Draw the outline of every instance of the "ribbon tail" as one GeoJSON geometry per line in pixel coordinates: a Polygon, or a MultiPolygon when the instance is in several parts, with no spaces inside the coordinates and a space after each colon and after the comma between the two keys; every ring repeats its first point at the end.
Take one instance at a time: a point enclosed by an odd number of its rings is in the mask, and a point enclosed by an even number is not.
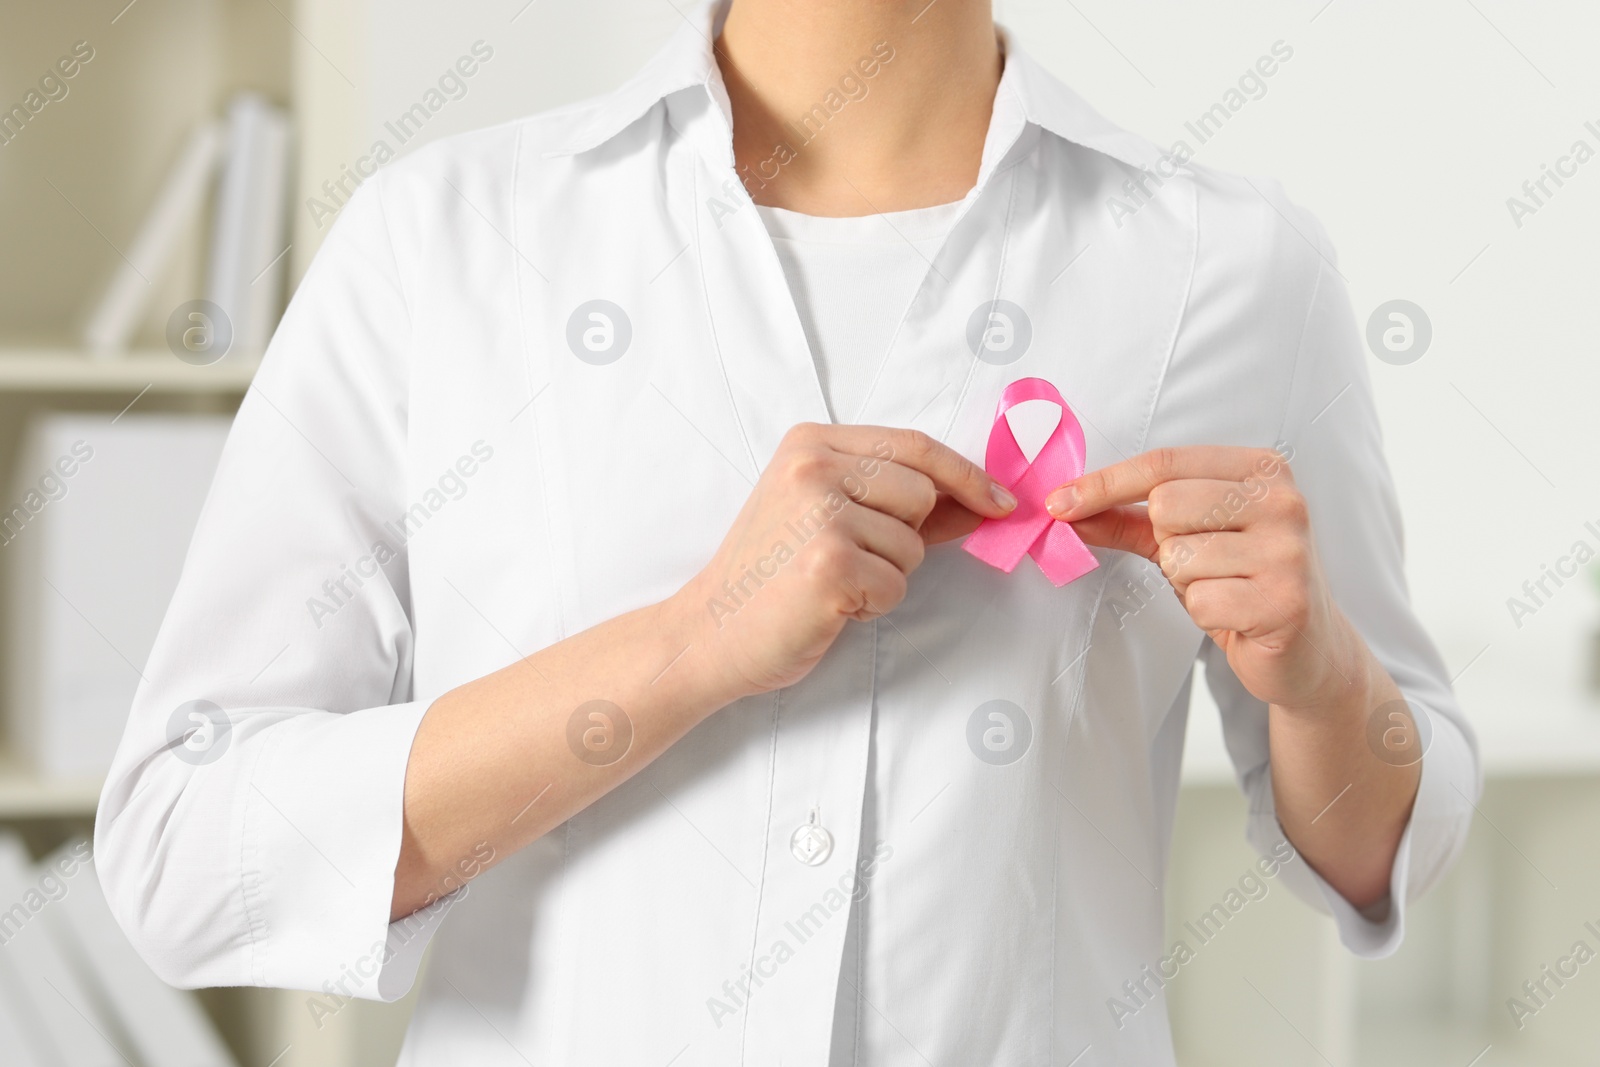
{"type": "Polygon", "coordinates": [[[1098,560],[1068,523],[1056,521],[1051,523],[1029,549],[1029,553],[1049,580],[1058,588],[1086,575],[1099,566],[1098,560]]]}

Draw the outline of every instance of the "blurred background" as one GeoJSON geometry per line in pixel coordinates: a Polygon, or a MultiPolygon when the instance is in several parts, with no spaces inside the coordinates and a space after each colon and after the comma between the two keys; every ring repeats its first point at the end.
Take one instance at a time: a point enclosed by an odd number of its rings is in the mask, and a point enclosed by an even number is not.
{"type": "MultiPolygon", "coordinates": [[[[1600,389],[1600,65],[1600,7],[1572,0],[1526,5],[1506,0],[1211,0],[999,0],[996,13],[1019,43],[1113,120],[1167,147],[1181,139],[1205,165],[1278,178],[1332,233],[1372,355],[1371,368],[1407,523],[1411,589],[1479,733],[1488,784],[1463,862],[1413,914],[1405,948],[1384,962],[1356,962],[1335,943],[1331,923],[1275,887],[1233,919],[1166,988],[1183,1065],[1593,1065],[1600,1042],[1600,740],[1600,479],[1592,435],[1600,389]],[[1229,117],[1202,130],[1198,119],[1220,103],[1229,117]],[[1259,58],[1277,54],[1272,77],[1251,77],[1259,58]]],[[[249,384],[260,348],[367,159],[604,91],[626,79],[682,22],[677,0],[80,0],[0,10],[0,653],[0,1055],[7,1063],[277,1067],[393,1063],[410,1006],[350,1004],[331,1016],[302,991],[168,991],[130,954],[100,901],[87,845],[98,789],[209,481],[229,416],[249,384]],[[467,55],[477,56],[472,76],[440,82],[467,55]]],[[[1213,709],[1198,686],[1168,888],[1172,931],[1217,903],[1251,866],[1243,813],[1213,709]]]]}

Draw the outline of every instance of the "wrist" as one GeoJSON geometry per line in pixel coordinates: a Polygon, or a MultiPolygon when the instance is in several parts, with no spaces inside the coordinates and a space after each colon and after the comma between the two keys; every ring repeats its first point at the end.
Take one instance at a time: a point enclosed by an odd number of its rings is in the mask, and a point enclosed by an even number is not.
{"type": "Polygon", "coordinates": [[[1395,687],[1353,624],[1336,607],[1329,637],[1323,641],[1316,658],[1325,667],[1321,684],[1302,701],[1281,705],[1285,710],[1298,715],[1328,717],[1347,712],[1365,714],[1385,698],[1383,693],[1395,687]]]}
{"type": "Polygon", "coordinates": [[[673,635],[670,640],[682,654],[662,675],[662,682],[673,676],[673,687],[684,689],[686,697],[696,705],[705,707],[707,716],[726,705],[756,692],[731,664],[710,610],[711,598],[706,595],[698,576],[657,605],[662,632],[673,635]]]}

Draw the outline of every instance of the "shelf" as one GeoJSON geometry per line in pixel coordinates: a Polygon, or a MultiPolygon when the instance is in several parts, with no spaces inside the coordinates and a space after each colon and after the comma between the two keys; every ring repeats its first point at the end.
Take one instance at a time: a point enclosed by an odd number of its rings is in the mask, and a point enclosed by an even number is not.
{"type": "Polygon", "coordinates": [[[98,778],[65,780],[43,779],[8,753],[0,753],[0,820],[36,818],[88,818],[94,816],[102,783],[98,778]]]}
{"type": "MultiPolygon", "coordinates": [[[[1492,1031],[1479,1020],[1463,1020],[1425,1016],[1396,1021],[1368,1021],[1359,1028],[1359,1062],[1365,1067],[1412,1067],[1417,1063],[1440,1062],[1466,1064],[1490,1061],[1483,1053],[1495,1043],[1492,1031]]],[[[1541,1059],[1539,1063],[1548,1067],[1578,1067],[1577,1061],[1541,1059]]]]}
{"type": "Polygon", "coordinates": [[[121,357],[96,358],[72,349],[0,349],[0,392],[136,393],[148,389],[153,392],[199,394],[239,394],[246,391],[259,365],[259,358],[231,355],[210,366],[194,366],[162,351],[133,352],[121,357]]]}

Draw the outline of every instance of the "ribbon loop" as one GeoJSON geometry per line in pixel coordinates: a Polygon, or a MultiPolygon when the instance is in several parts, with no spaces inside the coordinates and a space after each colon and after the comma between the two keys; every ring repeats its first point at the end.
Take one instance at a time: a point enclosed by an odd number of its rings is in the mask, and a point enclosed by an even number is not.
{"type": "Polygon", "coordinates": [[[1002,519],[986,519],[962,546],[968,553],[1009,574],[1025,555],[1031,555],[1049,580],[1059,588],[1097,568],[1098,561],[1068,523],[1057,521],[1045,509],[1045,498],[1055,487],[1083,476],[1086,462],[1086,446],[1081,425],[1056,388],[1041,378],[1024,378],[1010,384],[1002,393],[986,450],[986,471],[997,481],[1009,488],[1019,502],[1014,512],[1002,519]],[[1031,464],[1025,457],[1005,416],[1012,407],[1030,400],[1045,400],[1060,407],[1061,419],[1031,464]]]}

